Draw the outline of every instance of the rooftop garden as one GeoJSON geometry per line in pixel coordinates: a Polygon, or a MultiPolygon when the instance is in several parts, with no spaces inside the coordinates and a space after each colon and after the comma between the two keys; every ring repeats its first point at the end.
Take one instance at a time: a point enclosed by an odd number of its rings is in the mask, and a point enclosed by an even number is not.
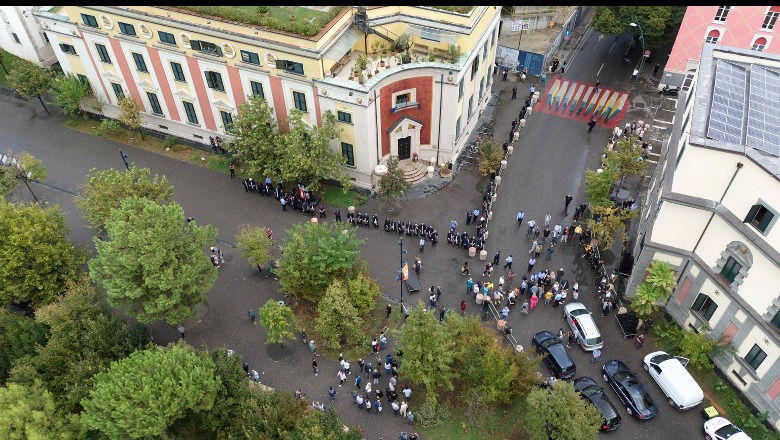
{"type": "Polygon", "coordinates": [[[316,35],[334,18],[341,12],[343,6],[332,6],[325,12],[306,7],[296,6],[175,6],[177,8],[200,14],[242,23],[260,26],[310,37],[316,35]]]}
{"type": "Polygon", "coordinates": [[[446,11],[459,13],[462,14],[469,14],[476,6],[428,6],[431,8],[438,9],[446,11]]]}

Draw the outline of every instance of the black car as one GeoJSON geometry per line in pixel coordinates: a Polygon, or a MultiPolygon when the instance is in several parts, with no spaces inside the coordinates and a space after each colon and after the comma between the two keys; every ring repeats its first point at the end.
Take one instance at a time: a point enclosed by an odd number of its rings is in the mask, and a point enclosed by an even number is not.
{"type": "Polygon", "coordinates": [[[601,426],[601,431],[612,431],[618,428],[621,424],[621,418],[617,411],[604,393],[602,388],[590,377],[585,376],[574,380],[573,385],[577,392],[579,392],[583,398],[588,400],[599,410],[603,417],[604,421],[601,426]]]}
{"type": "Polygon", "coordinates": [[[565,350],[563,345],[554,334],[548,331],[541,331],[534,335],[532,339],[533,344],[537,352],[544,354],[545,361],[556,378],[563,379],[568,379],[574,376],[576,372],[576,367],[573,360],[565,350]]]}
{"type": "Polygon", "coordinates": [[[604,380],[608,382],[620,399],[626,406],[626,410],[629,415],[641,420],[647,420],[652,418],[657,415],[658,409],[653,401],[637,378],[624,363],[618,360],[610,360],[605,363],[602,368],[603,376],[604,380]]]}

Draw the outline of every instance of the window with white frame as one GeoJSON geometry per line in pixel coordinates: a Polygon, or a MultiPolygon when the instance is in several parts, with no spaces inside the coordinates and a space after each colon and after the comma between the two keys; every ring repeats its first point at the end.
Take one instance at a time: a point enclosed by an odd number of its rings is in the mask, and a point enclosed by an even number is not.
{"type": "Polygon", "coordinates": [[[719,306],[709,296],[701,292],[696,298],[691,308],[691,310],[698,312],[704,319],[708,321],[712,316],[719,306]]]}
{"type": "Polygon", "coordinates": [[[393,110],[398,110],[413,107],[417,107],[416,93],[416,89],[409,89],[393,93],[392,98],[392,104],[393,110]]]}
{"type": "Polygon", "coordinates": [[[771,6],[765,17],[764,21],[762,25],[762,29],[772,30],[776,24],[779,16],[780,16],[780,6],[771,6]]]}
{"type": "Polygon", "coordinates": [[[720,31],[713,29],[708,34],[705,40],[706,43],[710,43],[714,44],[717,43],[720,37],[720,31]]]}
{"type": "Polygon", "coordinates": [[[751,47],[751,49],[757,51],[762,52],[765,48],[767,43],[767,39],[763,37],[760,37],[756,38],[751,47]]]}
{"type": "Polygon", "coordinates": [[[725,22],[727,17],[729,13],[732,8],[732,6],[719,6],[715,16],[714,21],[723,22],[725,22]]]}

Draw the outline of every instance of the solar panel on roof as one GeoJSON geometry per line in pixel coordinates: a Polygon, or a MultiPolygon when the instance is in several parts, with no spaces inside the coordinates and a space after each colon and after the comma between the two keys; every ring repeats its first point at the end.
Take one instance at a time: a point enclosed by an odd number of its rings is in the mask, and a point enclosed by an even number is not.
{"type": "Polygon", "coordinates": [[[760,66],[753,65],[750,74],[749,101],[747,126],[746,145],[776,156],[780,156],[780,73],[760,66]]]}
{"type": "Polygon", "coordinates": [[[747,77],[746,68],[723,60],[718,60],[716,66],[712,105],[710,111],[709,125],[707,135],[711,138],[737,144],[742,144],[742,129],[745,110],[745,100],[747,77]]]}

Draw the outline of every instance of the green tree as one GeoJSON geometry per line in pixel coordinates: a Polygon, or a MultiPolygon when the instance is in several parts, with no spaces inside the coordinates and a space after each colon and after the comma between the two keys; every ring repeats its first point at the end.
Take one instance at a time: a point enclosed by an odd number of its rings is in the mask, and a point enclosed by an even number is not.
{"type": "Polygon", "coordinates": [[[279,177],[285,181],[305,183],[313,191],[317,191],[320,187],[321,182],[326,179],[338,181],[346,192],[351,187],[351,182],[343,167],[347,158],[339,152],[334,151],[331,146],[333,139],[338,139],[341,130],[335,115],[330,110],[323,113],[321,126],[311,126],[303,120],[303,112],[295,109],[290,112],[288,119],[290,130],[277,137],[276,148],[281,149],[281,156],[277,158],[280,171],[279,177]]]}
{"type": "Polygon", "coordinates": [[[142,323],[149,323],[162,319],[173,325],[194,316],[194,307],[204,300],[204,294],[213,286],[218,272],[203,250],[207,243],[213,243],[217,232],[211,225],[199,226],[193,221],[186,223],[182,207],[174,202],[162,206],[146,198],[129,198],[122,201],[120,206],[112,211],[105,227],[108,235],[108,242],[94,237],[97,256],[89,262],[90,273],[95,282],[107,290],[109,303],[115,307],[123,308],[142,323]]]}
{"type": "Polygon", "coordinates": [[[332,348],[336,349],[341,347],[345,342],[351,345],[358,345],[365,337],[362,328],[363,321],[362,316],[350,301],[349,292],[341,281],[336,280],[327,290],[317,307],[318,315],[316,319],[316,329],[326,340],[332,348]]]}
{"type": "Polygon", "coordinates": [[[354,230],[339,224],[317,223],[306,222],[294,225],[288,232],[288,236],[284,243],[280,265],[276,272],[279,276],[282,289],[293,296],[301,296],[316,304],[335,279],[348,279],[359,266],[359,246],[365,241],[356,238],[354,230]]]}
{"type": "Polygon", "coordinates": [[[94,388],[83,402],[82,422],[87,429],[97,430],[111,438],[141,438],[163,435],[174,422],[190,413],[207,414],[213,407],[219,390],[222,385],[220,377],[216,375],[214,362],[209,356],[197,353],[188,345],[180,344],[167,347],[155,347],[133,353],[129,357],[115,362],[106,370],[96,375],[94,388]]]}
{"type": "Polygon", "coordinates": [[[12,181],[14,185],[23,182],[33,197],[35,202],[39,201],[29,184],[30,181],[42,181],[46,179],[47,171],[40,160],[25,151],[15,154],[10,148],[5,154],[17,162],[16,167],[8,167],[0,171],[12,181]]]}
{"type": "Polygon", "coordinates": [[[120,112],[119,121],[130,129],[133,130],[138,130],[141,136],[142,140],[145,140],[142,128],[143,122],[139,105],[134,98],[128,95],[123,95],[118,101],[120,112]]]}
{"type": "Polygon", "coordinates": [[[409,181],[407,181],[403,172],[398,166],[399,160],[397,156],[390,156],[387,162],[387,173],[380,177],[378,187],[378,192],[380,197],[384,202],[395,203],[410,187],[409,181]]]}
{"type": "Polygon", "coordinates": [[[0,307],[0,385],[4,384],[8,376],[8,372],[18,363],[31,359],[37,355],[37,345],[45,345],[48,335],[48,330],[46,326],[36,320],[0,307]]]}
{"type": "Polygon", "coordinates": [[[594,170],[587,169],[585,173],[585,191],[588,197],[588,202],[591,207],[610,207],[614,206],[614,202],[609,198],[614,180],[613,181],[612,173],[603,171],[599,172],[594,170]]]}
{"type": "Polygon", "coordinates": [[[646,49],[657,49],[668,45],[676,35],[686,10],[686,6],[600,6],[596,8],[592,23],[592,27],[598,32],[605,34],[620,34],[626,31],[630,31],[638,37],[643,34],[645,40],[644,45],[646,49]],[[631,22],[640,25],[631,27],[631,22]]]}
{"type": "Polygon", "coordinates": [[[269,300],[258,310],[258,323],[266,329],[267,337],[267,344],[277,343],[282,344],[285,339],[292,339],[295,337],[294,330],[294,316],[290,307],[273,300],[269,300]]]}
{"type": "Polygon", "coordinates": [[[726,341],[723,334],[716,340],[710,338],[708,326],[704,325],[695,331],[691,331],[681,328],[675,322],[662,322],[653,328],[653,332],[659,339],[665,351],[689,358],[689,365],[700,371],[711,370],[714,366],[710,358],[725,353],[734,353],[734,347],[726,341]]]}
{"type": "Polygon", "coordinates": [[[132,326],[114,314],[95,291],[88,277],[84,276],[80,280],[68,282],[67,292],[55,302],[44,306],[36,312],[36,320],[50,329],[50,335],[47,343],[38,347],[38,355],[32,362],[41,378],[56,398],[58,407],[69,413],[77,413],[81,411],[80,401],[87,396],[92,387],[92,378],[95,374],[104,370],[114,361],[121,359],[151,342],[151,335],[145,327],[140,325],[132,326]]]}
{"type": "Polygon", "coordinates": [[[536,388],[530,392],[527,400],[531,417],[526,418],[526,430],[531,440],[596,440],[603,418],[597,408],[586,400],[581,398],[571,383],[560,380],[555,383],[551,389],[543,388],[536,388]]]}
{"type": "Polygon", "coordinates": [[[237,248],[243,252],[245,258],[262,272],[262,266],[273,258],[271,251],[274,242],[268,237],[265,227],[258,227],[245,225],[240,227],[240,231],[236,238],[237,248]]]}
{"type": "Polygon", "coordinates": [[[4,242],[0,249],[0,304],[23,303],[38,305],[50,302],[64,291],[67,280],[72,279],[79,273],[79,267],[85,260],[84,253],[76,249],[67,239],[69,232],[63,215],[57,206],[45,208],[36,204],[13,204],[0,199],[0,236],[4,237],[4,242]]]}
{"type": "Polygon", "coordinates": [[[647,169],[647,162],[641,159],[643,151],[640,145],[634,144],[632,140],[620,140],[614,150],[605,152],[604,165],[604,170],[612,174],[612,179],[617,181],[619,177],[618,189],[622,186],[624,178],[629,175],[634,175],[643,176],[647,169]]]}
{"type": "Polygon", "coordinates": [[[478,158],[480,171],[483,176],[488,176],[497,171],[503,159],[503,152],[490,138],[483,138],[478,145],[479,152],[478,158]]]}
{"type": "Polygon", "coordinates": [[[6,75],[9,73],[4,63],[4,59],[8,56],[8,52],[6,51],[2,48],[0,48],[0,68],[1,66],[6,75]]]}
{"type": "Polygon", "coordinates": [[[355,307],[359,315],[364,316],[368,314],[376,305],[376,299],[381,293],[381,289],[377,282],[368,275],[367,271],[362,271],[357,273],[354,277],[347,280],[345,284],[348,298],[350,303],[355,307]]]}
{"type": "Polygon", "coordinates": [[[257,95],[248,97],[247,101],[239,106],[238,117],[234,119],[230,132],[235,138],[224,147],[240,161],[249,173],[264,176],[268,176],[277,179],[281,176],[281,172],[277,165],[277,160],[281,157],[282,153],[275,145],[278,128],[270,122],[274,120],[273,108],[269,107],[265,99],[257,95]]]}
{"type": "Polygon", "coordinates": [[[5,387],[0,388],[0,417],[0,438],[8,440],[51,439],[57,439],[66,440],[80,438],[77,429],[57,410],[53,396],[37,381],[34,385],[30,386],[14,383],[10,383],[5,387]]]}
{"type": "Polygon", "coordinates": [[[653,260],[649,266],[648,273],[642,283],[637,287],[635,295],[632,301],[632,307],[640,316],[647,317],[651,315],[659,306],[659,302],[666,299],[670,296],[677,284],[675,273],[673,266],[667,262],[659,260],[653,260]]]}
{"type": "Polygon", "coordinates": [[[454,359],[454,341],[446,331],[444,326],[440,325],[436,317],[426,309],[422,302],[418,300],[418,305],[412,309],[410,315],[402,329],[398,344],[398,350],[403,350],[404,358],[399,368],[399,373],[411,382],[424,385],[426,390],[426,395],[435,398],[437,390],[444,389],[452,391],[454,372],[452,367],[454,359]]]}
{"type": "Polygon", "coordinates": [[[52,81],[52,76],[49,71],[27,61],[20,59],[13,61],[11,72],[6,75],[9,85],[18,92],[26,99],[37,97],[42,105],[47,114],[51,115],[44,103],[41,95],[46,93],[50,90],[52,81]]]}
{"type": "Polygon", "coordinates": [[[165,204],[173,200],[173,187],[169,185],[166,177],[157,175],[151,176],[151,169],[132,167],[128,171],[112,169],[102,170],[93,167],[87,175],[81,189],[80,197],[74,199],[74,203],[83,213],[92,228],[102,228],[109,217],[113,209],[118,208],[123,200],[130,197],[146,198],[159,204],[165,204]]]}
{"type": "Polygon", "coordinates": [[[620,208],[613,206],[609,207],[595,206],[591,206],[592,218],[588,219],[587,224],[589,230],[591,231],[592,237],[599,240],[599,247],[602,249],[611,249],[616,235],[620,235],[622,243],[625,239],[627,223],[637,212],[627,209],[620,208]]]}
{"type": "Polygon", "coordinates": [[[55,103],[63,108],[63,112],[67,115],[75,115],[82,112],[81,101],[86,97],[90,90],[89,86],[85,83],[78,79],[75,75],[70,73],[56,77],[52,83],[52,88],[55,98],[55,103]]]}

